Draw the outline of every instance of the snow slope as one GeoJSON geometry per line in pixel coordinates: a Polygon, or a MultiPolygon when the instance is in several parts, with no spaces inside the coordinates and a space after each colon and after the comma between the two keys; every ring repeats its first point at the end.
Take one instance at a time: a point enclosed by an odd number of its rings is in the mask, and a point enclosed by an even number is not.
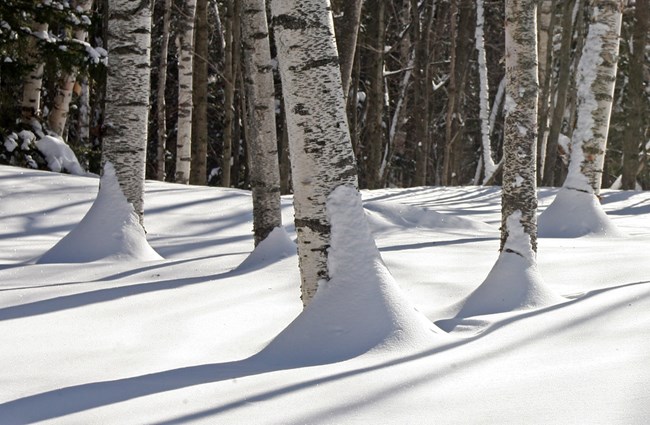
{"type": "MultiPolygon", "coordinates": [[[[97,179],[0,166],[0,423],[100,424],[467,424],[540,423],[645,424],[650,416],[650,253],[650,193],[604,191],[603,208],[626,237],[540,238],[537,267],[546,284],[565,299],[540,308],[465,317],[446,333],[432,325],[455,316],[460,303],[484,281],[498,257],[499,193],[495,188],[419,188],[365,192],[371,226],[383,263],[363,241],[363,225],[339,216],[343,234],[334,248],[342,281],[358,299],[339,288],[340,304],[323,303],[301,332],[325,329],[326,320],[358,333],[351,339],[330,338],[330,355],[314,356],[315,340],[299,350],[277,338],[301,313],[297,258],[292,252],[291,198],[283,198],[284,232],[280,229],[242,265],[252,249],[251,198],[245,191],[148,182],[145,204],[147,240],[165,260],[68,264],[32,264],[82,220],[97,195],[97,179]],[[371,315],[396,308],[395,320],[374,322],[371,315]],[[382,311],[382,285],[390,281],[391,297],[382,311]],[[379,337],[383,344],[368,343],[373,332],[379,337]],[[405,338],[390,338],[402,329],[406,329],[405,338]]],[[[557,190],[540,190],[541,210],[550,204],[557,190]]],[[[339,212],[355,203],[346,195],[339,199],[339,212]]]]}

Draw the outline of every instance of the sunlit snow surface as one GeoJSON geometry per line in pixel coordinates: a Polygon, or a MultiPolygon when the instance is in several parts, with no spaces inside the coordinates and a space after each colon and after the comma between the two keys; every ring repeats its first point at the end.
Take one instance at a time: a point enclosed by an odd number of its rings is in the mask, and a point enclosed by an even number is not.
{"type": "MultiPolygon", "coordinates": [[[[540,238],[538,269],[547,286],[564,297],[537,309],[465,317],[443,331],[435,326],[455,317],[460,303],[484,281],[498,258],[499,190],[494,188],[419,188],[364,192],[368,217],[385,269],[363,238],[363,224],[339,217],[343,233],[333,248],[335,272],[330,293],[301,332],[327,333],[330,339],[306,338],[310,345],[299,349],[276,338],[301,312],[297,258],[292,252],[291,198],[282,199],[286,232],[279,231],[242,266],[252,249],[251,199],[247,192],[229,189],[202,188],[147,182],[145,226],[149,243],[165,260],[138,262],[94,262],[82,264],[30,264],[65,236],[84,217],[97,195],[97,179],[0,166],[0,423],[114,424],[175,423],[234,424],[510,424],[534,423],[645,424],[650,416],[650,192],[603,192],[603,208],[626,237],[540,238]],[[355,300],[346,298],[345,284],[360,297],[355,300]]],[[[549,205],[557,190],[540,190],[540,210],[549,205]]],[[[339,213],[354,207],[354,197],[339,197],[339,213]]]]}

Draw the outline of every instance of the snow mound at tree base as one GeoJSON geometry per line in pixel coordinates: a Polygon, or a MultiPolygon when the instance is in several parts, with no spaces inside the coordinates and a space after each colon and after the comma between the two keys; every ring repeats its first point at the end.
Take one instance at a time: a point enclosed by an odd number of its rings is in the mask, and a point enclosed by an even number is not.
{"type": "Polygon", "coordinates": [[[296,255],[297,250],[296,245],[291,239],[283,227],[276,227],[264,240],[260,242],[251,253],[235,270],[241,272],[255,270],[262,268],[276,261],[296,255]]]}
{"type": "Polygon", "coordinates": [[[83,263],[102,260],[107,261],[143,261],[162,260],[161,256],[156,253],[147,242],[144,231],[132,206],[126,199],[121,190],[112,164],[106,163],[97,198],[80,223],[53,247],[37,260],[37,263],[83,263]]]}
{"type": "Polygon", "coordinates": [[[538,237],[555,238],[572,238],[584,236],[619,237],[626,236],[623,232],[619,230],[606,214],[599,202],[597,197],[593,194],[566,188],[562,188],[547,209],[538,217],[538,237]]]}
{"type": "Polygon", "coordinates": [[[549,288],[543,280],[535,263],[517,254],[510,252],[502,252],[484,282],[468,296],[456,304],[455,310],[458,311],[454,319],[436,322],[445,330],[452,328],[463,319],[470,317],[544,307],[556,304],[566,300],[549,288]]]}
{"type": "Polygon", "coordinates": [[[331,363],[346,360],[368,352],[407,351],[429,347],[444,338],[443,333],[407,301],[380,257],[363,212],[360,195],[354,187],[340,186],[329,197],[327,210],[332,228],[332,236],[328,260],[330,280],[321,282],[314,298],[301,314],[256,356],[271,364],[293,367],[331,363]]]}

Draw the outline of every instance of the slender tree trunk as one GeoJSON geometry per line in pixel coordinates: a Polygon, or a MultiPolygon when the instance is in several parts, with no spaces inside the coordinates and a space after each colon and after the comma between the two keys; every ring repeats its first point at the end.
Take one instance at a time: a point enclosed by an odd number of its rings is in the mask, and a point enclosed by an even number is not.
{"type": "Polygon", "coordinates": [[[208,11],[207,6],[208,0],[197,0],[194,56],[193,97],[194,109],[193,107],[191,159],[190,184],[197,185],[205,185],[207,181],[207,156],[208,134],[208,119],[207,115],[208,101],[208,58],[209,54],[208,45],[208,11]]]}
{"type": "MultiPolygon", "coordinates": [[[[490,180],[497,167],[492,156],[491,141],[490,121],[488,73],[486,58],[484,34],[484,5],[483,0],[477,0],[476,7],[476,22],[475,41],[478,57],[479,82],[480,86],[479,98],[480,106],[479,118],[481,122],[482,158],[482,162],[484,169],[484,178],[483,182],[490,180]]],[[[475,181],[479,181],[476,177],[475,181]]]]}
{"type": "Polygon", "coordinates": [[[573,29],[573,14],[574,0],[566,0],[564,3],[562,21],[562,41],[559,58],[559,75],[556,93],[556,100],[553,106],[552,115],[546,147],[546,157],[544,163],[543,184],[547,186],[554,186],[556,178],[556,166],[558,155],[558,142],[564,119],[566,107],[567,95],[570,86],[571,68],[571,49],[573,29]]]}
{"type": "Polygon", "coordinates": [[[157,113],[156,117],[157,127],[157,165],[156,174],[158,180],[164,181],[166,177],[166,155],[167,133],[166,112],[167,114],[165,92],[167,80],[167,70],[170,30],[170,20],[171,16],[172,0],[164,0],[163,24],[161,50],[159,54],[157,92],[157,113]]]}
{"type": "Polygon", "coordinates": [[[650,18],[650,2],[646,0],[636,0],[632,47],[629,69],[629,79],[625,107],[625,115],[628,121],[624,130],[623,155],[622,189],[631,190],[636,189],[636,178],[639,165],[639,148],[647,138],[647,118],[644,114],[644,95],[645,90],[644,85],[645,50],[647,43],[650,18]]]}
{"type": "Polygon", "coordinates": [[[313,297],[320,281],[329,279],[327,259],[331,236],[330,222],[325,209],[327,197],[337,186],[346,185],[357,187],[356,165],[347,124],[338,57],[331,16],[327,2],[319,0],[274,0],[272,4],[273,19],[289,134],[294,194],[295,222],[298,239],[298,251],[302,282],[302,304],[307,305],[313,297]]]}
{"type": "Polygon", "coordinates": [[[225,187],[231,187],[231,181],[232,148],[233,140],[234,114],[234,102],[236,82],[236,75],[234,71],[234,49],[233,45],[234,19],[234,9],[236,0],[228,0],[226,7],[225,32],[224,30],[225,40],[224,77],[226,85],[225,90],[225,98],[224,103],[225,113],[222,158],[222,176],[221,185],[225,187]]]}
{"type": "Polygon", "coordinates": [[[255,245],[264,240],[273,229],[282,225],[280,203],[280,181],[275,118],[275,98],[267,20],[264,0],[242,0],[242,11],[243,15],[241,32],[243,45],[243,56],[244,60],[246,107],[247,142],[250,168],[250,178],[253,201],[253,221],[255,245]]]}
{"type": "Polygon", "coordinates": [[[127,199],[132,205],[142,224],[144,213],[143,201],[150,84],[151,11],[148,1],[134,2],[130,0],[109,0],[108,33],[108,41],[109,60],[107,82],[105,116],[106,131],[103,140],[102,163],[111,162],[114,166],[120,187],[127,199]]]}
{"type": "Polygon", "coordinates": [[[593,12],[592,19],[578,69],[578,100],[577,123],[571,142],[571,156],[568,174],[564,184],[565,188],[599,195],[601,186],[604,161],[616,76],[622,13],[622,0],[591,0],[589,5],[593,12]]]}
{"type": "Polygon", "coordinates": [[[427,184],[430,152],[429,129],[429,95],[430,91],[428,63],[429,55],[428,41],[435,5],[429,5],[425,2],[423,8],[424,19],[421,19],[417,0],[411,0],[412,22],[412,32],[415,54],[413,76],[414,102],[413,115],[414,124],[415,160],[416,164],[414,180],[415,186],[422,186],[427,184]]]}
{"type": "Polygon", "coordinates": [[[190,177],[191,159],[192,124],[193,98],[192,90],[193,86],[194,60],[194,24],[196,8],[196,0],[186,0],[182,9],[181,28],[177,37],[177,45],[179,54],[178,69],[178,114],[176,160],[175,182],[188,185],[190,177]]]}
{"type": "Polygon", "coordinates": [[[48,24],[35,22],[33,26],[32,31],[33,35],[29,42],[29,49],[33,52],[34,60],[30,61],[30,65],[34,66],[33,70],[25,77],[23,88],[23,93],[21,105],[22,109],[21,118],[23,123],[30,123],[32,118],[41,116],[41,92],[43,80],[44,63],[39,61],[40,56],[37,51],[37,38],[39,34],[47,34],[48,28],[48,24]]]}
{"type": "Polygon", "coordinates": [[[368,83],[369,83],[367,100],[366,133],[367,158],[365,162],[365,176],[366,184],[369,189],[376,189],[381,187],[381,179],[380,170],[385,138],[383,122],[384,110],[384,58],[385,36],[385,21],[384,17],[386,0],[368,0],[368,6],[372,17],[367,27],[368,38],[367,42],[370,47],[368,62],[368,83]]]}
{"type": "MultiPolygon", "coordinates": [[[[51,130],[62,137],[64,133],[66,123],[69,113],[69,109],[73,90],[78,74],[77,69],[73,68],[72,70],[63,73],[56,87],[56,94],[53,101],[52,107],[48,116],[48,123],[51,130]]],[[[75,7],[84,13],[89,12],[92,6],[92,0],[77,1],[75,7]]],[[[77,30],[74,34],[74,39],[85,42],[87,38],[87,32],[84,30],[77,30]]]]}
{"type": "Polygon", "coordinates": [[[537,43],[535,31],[535,0],[506,0],[507,15],[506,20],[506,86],[504,159],[502,197],[501,251],[511,252],[534,262],[537,249],[537,230],[536,157],[538,91],[537,68],[537,43]]]}
{"type": "Polygon", "coordinates": [[[554,52],[554,36],[556,21],[557,21],[555,12],[557,0],[541,0],[538,12],[538,57],[539,63],[538,67],[540,90],[540,94],[538,100],[538,140],[537,144],[538,176],[538,181],[542,182],[545,163],[550,96],[551,81],[554,52]]]}
{"type": "Polygon", "coordinates": [[[354,62],[360,23],[363,0],[344,0],[343,7],[341,15],[334,19],[336,34],[336,39],[340,62],[342,84],[344,96],[347,105],[348,93],[350,89],[350,84],[354,62]]]}

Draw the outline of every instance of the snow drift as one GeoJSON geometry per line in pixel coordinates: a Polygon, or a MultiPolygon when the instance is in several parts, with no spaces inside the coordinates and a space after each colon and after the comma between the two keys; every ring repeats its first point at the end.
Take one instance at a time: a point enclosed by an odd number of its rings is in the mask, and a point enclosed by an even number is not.
{"type": "Polygon", "coordinates": [[[606,237],[620,237],[625,236],[607,216],[595,195],[581,191],[561,188],[552,203],[538,218],[538,237],[557,238],[574,238],[588,235],[606,237]]]}
{"type": "Polygon", "coordinates": [[[274,364],[298,365],[331,363],[352,358],[371,350],[408,350],[430,346],[441,337],[442,332],[407,301],[380,257],[363,212],[360,193],[351,186],[338,186],[328,198],[327,211],[332,228],[332,236],[328,259],[330,277],[329,281],[321,281],[315,297],[302,313],[267,346],[258,356],[274,364]]]}
{"type": "Polygon", "coordinates": [[[106,163],[101,181],[97,198],[81,222],[76,226],[61,240],[37,260],[37,263],[81,263],[101,260],[108,261],[149,261],[162,259],[147,242],[144,231],[132,206],[125,198],[120,187],[112,164],[106,163]]]}

